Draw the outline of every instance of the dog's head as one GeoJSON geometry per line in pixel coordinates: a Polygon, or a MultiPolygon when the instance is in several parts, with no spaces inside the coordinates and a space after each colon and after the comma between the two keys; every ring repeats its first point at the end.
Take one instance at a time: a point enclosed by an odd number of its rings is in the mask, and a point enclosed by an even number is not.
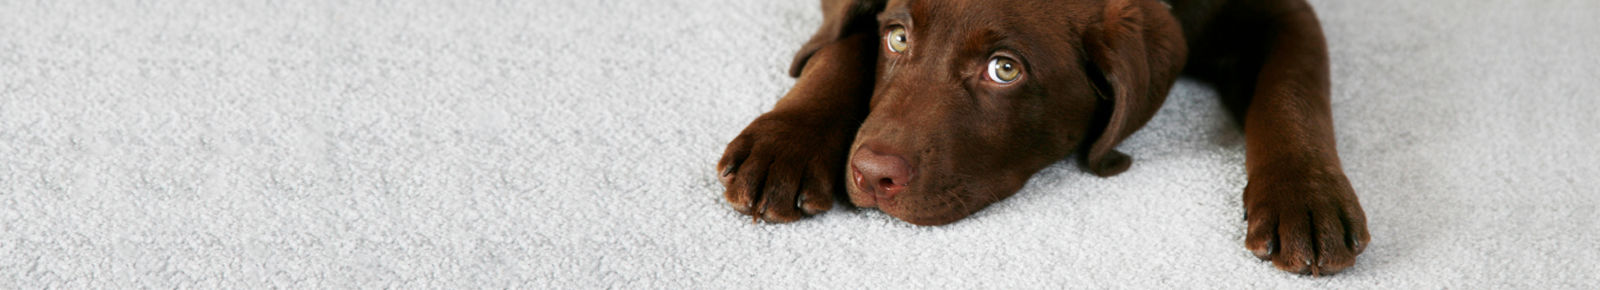
{"type": "Polygon", "coordinates": [[[871,109],[853,144],[845,177],[851,202],[862,207],[875,207],[912,224],[933,225],[952,223],[1018,191],[1034,173],[1078,150],[1085,169],[1104,177],[1125,171],[1132,160],[1113,148],[1153,116],[1183,64],[1186,50],[1179,26],[1164,6],[1155,0],[1064,1],[846,0],[824,2],[825,24],[797,56],[790,72],[797,75],[812,51],[858,29],[876,30],[881,36],[875,91],[870,101],[871,109]]]}

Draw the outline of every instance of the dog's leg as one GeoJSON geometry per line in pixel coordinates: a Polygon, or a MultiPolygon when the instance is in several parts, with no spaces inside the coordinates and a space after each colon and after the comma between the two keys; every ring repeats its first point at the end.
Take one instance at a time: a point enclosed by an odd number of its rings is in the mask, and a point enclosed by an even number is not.
{"type": "Polygon", "coordinates": [[[1247,248],[1260,258],[1270,260],[1281,270],[1316,275],[1333,274],[1351,266],[1370,241],[1364,213],[1350,184],[1343,172],[1336,150],[1330,107],[1330,86],[1326,42],[1315,14],[1309,7],[1299,3],[1302,7],[1275,14],[1263,39],[1265,51],[1243,121],[1246,135],[1248,183],[1244,193],[1244,203],[1249,230],[1245,242],[1247,248]]]}
{"type": "Polygon", "coordinates": [[[773,110],[760,116],[749,124],[727,147],[717,167],[720,179],[726,188],[725,197],[738,212],[771,222],[788,222],[830,209],[837,194],[842,194],[846,154],[860,125],[868,112],[868,102],[872,93],[878,49],[876,35],[869,33],[857,33],[828,44],[808,59],[795,85],[775,106],[773,110]]]}

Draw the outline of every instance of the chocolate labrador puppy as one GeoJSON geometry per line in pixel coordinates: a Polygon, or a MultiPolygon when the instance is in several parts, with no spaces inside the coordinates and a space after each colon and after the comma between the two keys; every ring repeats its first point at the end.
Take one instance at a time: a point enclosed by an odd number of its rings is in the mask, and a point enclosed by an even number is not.
{"type": "Polygon", "coordinates": [[[836,195],[859,207],[876,208],[914,225],[938,225],[954,222],[1018,191],[1034,173],[1076,152],[1082,168],[1099,176],[1112,176],[1129,169],[1132,159],[1115,147],[1147,122],[1158,109],[1181,72],[1216,85],[1246,133],[1248,183],[1243,194],[1248,230],[1245,247],[1285,271],[1315,275],[1336,273],[1352,265],[1369,241],[1364,214],[1337,157],[1330,113],[1328,58],[1324,37],[1312,8],[1302,0],[1170,0],[989,1],[961,0],[823,0],[825,23],[797,54],[788,73],[799,78],[791,91],[729,144],[718,166],[727,201],[739,212],[773,222],[788,222],[831,209],[836,195]]]}

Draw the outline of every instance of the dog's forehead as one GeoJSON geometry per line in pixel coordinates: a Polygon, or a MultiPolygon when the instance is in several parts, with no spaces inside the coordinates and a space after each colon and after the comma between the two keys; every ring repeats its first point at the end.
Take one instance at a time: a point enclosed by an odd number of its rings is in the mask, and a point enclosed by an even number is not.
{"type": "Polygon", "coordinates": [[[905,25],[940,31],[944,34],[958,34],[963,31],[973,31],[1004,32],[1008,34],[1021,34],[1025,31],[1075,31],[1077,27],[1092,21],[1097,1],[1065,1],[1031,0],[995,1],[975,0],[889,0],[877,18],[882,23],[895,21],[905,25]]]}
{"type": "Polygon", "coordinates": [[[982,1],[946,0],[923,1],[919,0],[891,0],[883,11],[881,18],[905,20],[912,22],[935,22],[947,24],[952,21],[969,20],[980,18],[995,19],[999,8],[1006,4],[997,4],[983,5],[982,1]],[[989,17],[979,17],[980,15],[989,17]]]}

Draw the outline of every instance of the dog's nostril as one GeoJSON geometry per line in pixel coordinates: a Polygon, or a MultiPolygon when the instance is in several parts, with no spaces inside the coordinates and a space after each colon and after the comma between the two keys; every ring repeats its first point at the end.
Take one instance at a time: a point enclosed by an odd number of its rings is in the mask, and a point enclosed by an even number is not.
{"type": "Polygon", "coordinates": [[[890,178],[884,178],[879,181],[879,186],[887,190],[895,190],[898,186],[894,180],[890,178]]]}

